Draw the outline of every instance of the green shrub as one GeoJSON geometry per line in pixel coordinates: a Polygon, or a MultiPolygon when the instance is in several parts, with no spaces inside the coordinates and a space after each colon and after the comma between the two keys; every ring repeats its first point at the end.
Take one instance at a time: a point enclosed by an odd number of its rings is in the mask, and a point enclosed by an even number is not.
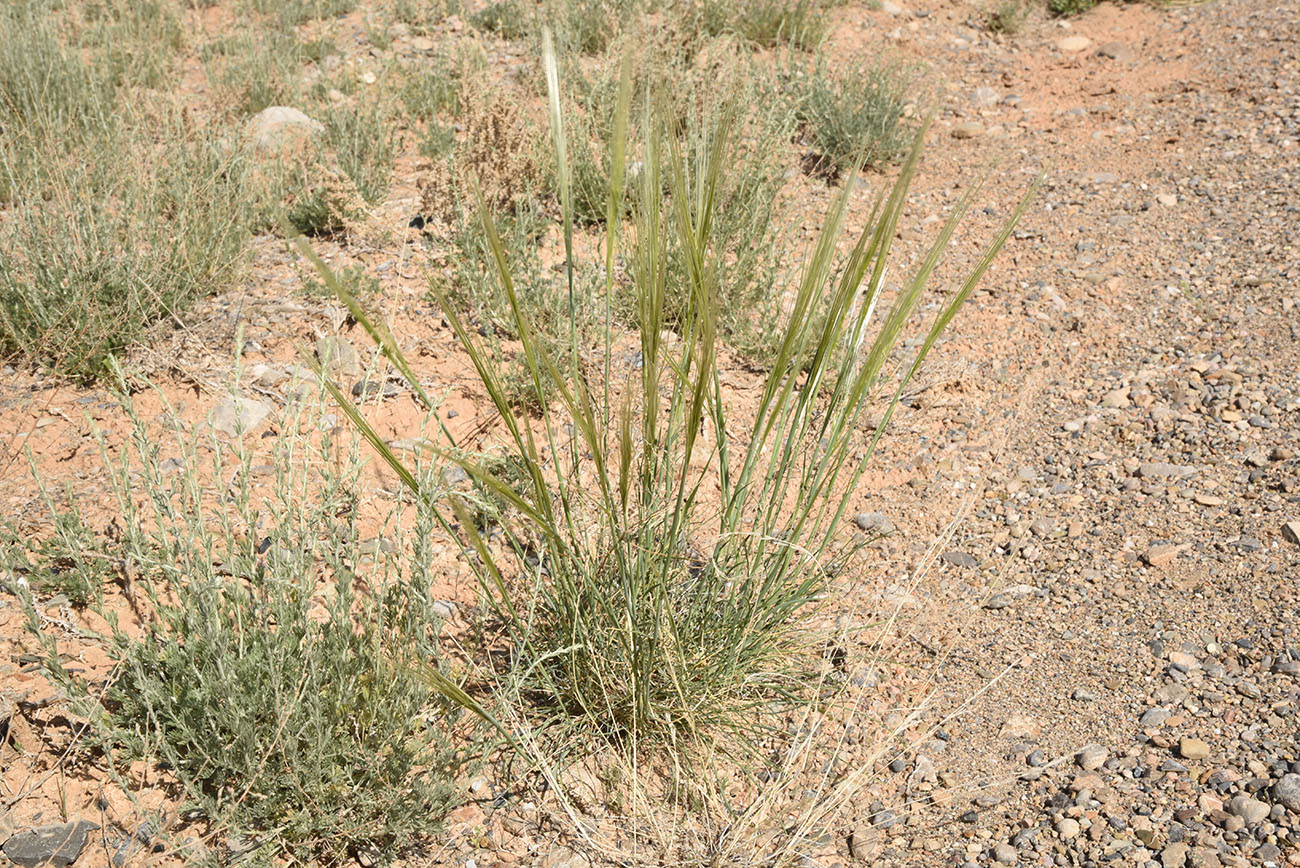
{"type": "Polygon", "coordinates": [[[400,22],[408,26],[413,33],[421,35],[433,32],[434,27],[451,15],[463,13],[463,4],[458,0],[395,0],[392,6],[394,17],[400,22]]]}
{"type": "Polygon", "coordinates": [[[70,496],[68,508],[58,509],[46,494],[46,501],[53,526],[52,534],[36,540],[28,531],[11,526],[0,527],[0,567],[8,573],[22,578],[33,593],[41,596],[64,595],[74,606],[84,606],[100,598],[105,582],[117,577],[114,565],[103,554],[99,538],[88,526],[70,496]]]}
{"type": "Polygon", "coordinates": [[[97,377],[109,355],[122,350],[152,322],[228,285],[242,272],[248,220],[239,158],[220,151],[202,128],[191,133],[169,132],[160,148],[146,133],[117,132],[85,143],[81,154],[61,154],[61,142],[31,147],[36,170],[15,182],[16,202],[0,230],[0,245],[8,254],[0,259],[0,347],[22,353],[75,377],[97,377]]]}
{"type": "Polygon", "coordinates": [[[137,419],[132,456],[116,465],[115,480],[124,527],[118,540],[100,540],[97,550],[124,570],[134,602],[151,613],[144,631],[129,629],[110,613],[106,647],[115,667],[106,691],[61,666],[57,636],[42,632],[48,674],[72,700],[73,712],[92,722],[89,739],[118,770],[140,759],[168,768],[184,788],[183,812],[202,817],[231,852],[217,855],[220,862],[341,864],[357,857],[385,863],[433,830],[454,800],[462,756],[448,739],[456,713],[432,692],[428,671],[438,656],[428,509],[421,509],[408,557],[366,566],[357,525],[355,442],[313,445],[295,432],[300,420],[288,420],[270,460],[275,470],[264,485],[251,476],[251,455],[216,447],[212,479],[233,480],[214,514],[197,470],[200,452],[185,434],[161,441],[137,419]],[[159,460],[163,449],[180,451],[170,462],[159,460]]]}
{"type": "Polygon", "coordinates": [[[1024,27],[1031,7],[1027,0],[998,0],[997,4],[987,8],[985,14],[985,26],[991,32],[1013,35],[1019,33],[1024,27]]]}
{"type": "Polygon", "coordinates": [[[470,21],[473,26],[483,31],[493,33],[504,39],[515,40],[524,38],[530,31],[530,18],[518,0],[495,0],[470,17],[470,21]]]}
{"type": "Polygon", "coordinates": [[[284,28],[294,28],[312,21],[341,16],[353,10],[356,5],[356,0],[242,0],[248,10],[266,16],[273,16],[278,24],[284,28]]]}
{"type": "Polygon", "coordinates": [[[1048,8],[1051,14],[1060,17],[1071,17],[1080,15],[1094,8],[1099,0],[1048,0],[1048,8]]]}
{"type": "Polygon", "coordinates": [[[802,49],[813,49],[824,39],[829,23],[825,14],[826,6],[833,5],[821,0],[704,0],[698,7],[699,26],[706,33],[713,35],[728,33],[735,34],[758,46],[769,47],[783,44],[802,49]]]}
{"type": "Polygon", "coordinates": [[[323,140],[330,154],[367,204],[376,204],[384,199],[391,184],[397,141],[394,121],[391,107],[385,99],[373,96],[359,99],[331,110],[324,117],[325,132],[323,140]]]}
{"type": "Polygon", "coordinates": [[[810,68],[791,68],[784,72],[786,90],[792,99],[796,114],[816,152],[816,166],[819,171],[835,174],[852,169],[875,167],[901,156],[911,135],[904,120],[905,109],[909,102],[910,76],[899,67],[887,64],[861,65],[832,77],[823,60],[810,68]]]}
{"type": "Polygon", "coordinates": [[[305,55],[295,36],[270,28],[256,30],[248,30],[216,39],[204,46],[200,53],[205,62],[208,78],[220,102],[242,114],[253,115],[272,105],[293,105],[298,102],[301,91],[299,79],[305,55]]]}
{"type": "Polygon", "coordinates": [[[59,39],[58,21],[43,4],[13,2],[0,5],[0,127],[5,130],[4,153],[7,159],[6,169],[13,171],[15,156],[24,146],[29,148],[41,139],[63,139],[71,149],[87,134],[96,134],[112,124],[116,88],[113,78],[75,51],[66,50],[59,39]],[[27,136],[31,139],[19,142],[15,139],[27,136]]]}
{"type": "Polygon", "coordinates": [[[100,65],[108,71],[115,83],[162,89],[172,82],[174,69],[184,46],[183,32],[177,8],[164,0],[105,0],[101,3],[89,3],[80,8],[85,21],[78,34],[78,44],[98,55],[100,65]]]}

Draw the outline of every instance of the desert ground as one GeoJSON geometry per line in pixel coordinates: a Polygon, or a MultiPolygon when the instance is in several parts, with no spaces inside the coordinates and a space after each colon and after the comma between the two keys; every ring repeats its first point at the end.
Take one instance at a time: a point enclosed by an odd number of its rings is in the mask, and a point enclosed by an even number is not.
{"type": "MultiPolygon", "coordinates": [[[[337,864],[584,866],[680,863],[826,866],[1118,865],[1202,868],[1300,864],[1300,4],[1231,0],[1185,5],[1105,2],[1070,17],[1031,7],[1004,33],[977,0],[893,0],[816,5],[817,45],[755,44],[725,33],[702,50],[779,70],[791,58],[857,74],[874,63],[908,71],[904,129],[934,113],[893,240],[891,282],[913,270],[962,195],[983,180],[916,310],[923,319],[959,284],[1037,178],[1042,183],[989,270],[905,389],[838,525],[840,539],[859,542],[811,622],[833,648],[810,673],[821,699],[780,713],[756,754],[786,757],[765,768],[699,740],[668,750],[693,775],[733,779],[735,802],[681,797],[666,759],[649,759],[638,791],[635,759],[575,723],[554,737],[483,674],[499,650],[467,538],[443,526],[420,527],[408,493],[315,380],[314,360],[356,400],[380,437],[401,452],[443,425],[467,448],[489,453],[505,442],[500,414],[429,286],[436,283],[508,365],[520,346],[465,289],[463,215],[446,216],[445,160],[422,146],[441,128],[507,204],[549,139],[537,19],[515,32],[468,8],[407,23],[386,5],[364,1],[293,26],[330,47],[298,71],[321,104],[380,104],[380,94],[472,47],[477,66],[430,118],[397,111],[383,192],[308,241],[392,333],[434,406],[426,407],[278,225],[255,226],[239,269],[218,288],[155,317],[114,351],[116,373],[61,370],[49,353],[10,345],[0,381],[0,502],[7,528],[0,571],[0,860],[22,865],[337,864]],[[234,514],[238,488],[290,510],[327,490],[348,507],[346,553],[289,552],[306,571],[346,560],[363,599],[419,558],[445,669],[514,733],[535,732],[518,751],[466,714],[447,726],[458,765],[413,773],[444,776],[427,806],[401,797],[434,825],[396,836],[382,824],[333,848],[285,820],[213,806],[260,799],[264,785],[229,778],[193,807],[199,773],[162,749],[146,727],[134,747],[87,711],[124,669],[114,629],[147,643],[157,611],[180,598],[139,591],[147,568],[113,552],[139,515],[123,510],[173,479],[194,481],[193,508],[234,514]],[[527,123],[474,153],[473,102],[509,92],[527,123]],[[335,471],[284,482],[274,450],[292,440],[335,471]],[[89,594],[47,579],[99,563],[89,594]],[[51,669],[50,658],[88,692],[78,699],[51,669]],[[154,443],[152,465],[120,463],[154,443]],[[75,503],[76,527],[54,520],[75,503]]],[[[825,170],[805,121],[780,143],[779,241],[792,261],[805,254],[835,197],[844,192],[849,232],[861,231],[901,170],[897,155],[854,173],[825,170]]],[[[166,85],[197,116],[220,94],[206,46],[249,25],[243,6],[177,6],[182,39],[166,85]]],[[[581,56],[580,70],[652,63],[680,7],[647,11],[648,29],[581,56]]],[[[733,418],[761,413],[763,366],[723,337],[717,365],[733,418]]],[[[555,278],[564,258],[556,197],[544,183],[530,194],[550,227],[514,256],[555,278]]],[[[242,516],[228,532],[271,559],[285,543],[242,516]]],[[[429,476],[450,493],[467,486],[464,470],[433,458],[429,476]]],[[[26,203],[0,197],[0,234],[14,231],[26,203]]],[[[263,135],[261,109],[234,113],[229,129],[263,135]]],[[[600,260],[600,227],[582,224],[574,245],[600,260]]],[[[639,347],[632,328],[617,332],[616,361],[639,347]]],[[[890,406],[887,388],[866,409],[873,422],[890,406]]],[[[238,561],[217,551],[209,580],[238,561]]],[[[214,756],[234,748],[196,729],[214,756]]],[[[297,811],[329,812],[306,793],[297,811]]],[[[266,527],[286,524],[271,505],[266,527]]]]}

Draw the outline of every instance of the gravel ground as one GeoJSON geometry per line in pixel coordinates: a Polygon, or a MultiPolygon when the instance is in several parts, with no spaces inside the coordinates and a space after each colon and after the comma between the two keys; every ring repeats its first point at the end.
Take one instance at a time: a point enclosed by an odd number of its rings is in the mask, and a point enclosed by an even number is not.
{"type": "MultiPolygon", "coordinates": [[[[871,548],[853,615],[867,622],[899,608],[898,644],[885,661],[853,649],[851,680],[875,693],[869,710],[888,731],[924,696],[923,722],[876,762],[871,782],[806,853],[809,866],[1118,865],[1169,868],[1300,864],[1300,191],[1300,4],[1230,0],[1173,10],[1106,4],[1068,26],[1036,19],[1022,36],[996,40],[977,28],[980,6],[940,0],[842,11],[829,48],[850,59],[884,48],[929,62],[943,106],[900,242],[910,252],[980,169],[1002,158],[969,238],[985,237],[1037,171],[1047,176],[1036,206],[902,408],[861,499],[862,530],[897,529],[871,548]]],[[[477,783],[430,864],[585,864],[571,835],[477,783]]],[[[283,297],[296,280],[283,254],[269,246],[258,258],[262,306],[219,298],[202,315],[230,326],[253,310],[252,339],[270,348],[305,317],[327,328],[337,311],[283,297]]],[[[82,435],[20,371],[3,385],[12,428],[44,429],[51,463],[82,435]]],[[[421,277],[404,260],[379,267],[395,305],[415,305],[421,277]]],[[[219,366],[195,361],[170,389],[176,397],[227,376],[219,366]]],[[[877,740],[846,732],[844,766],[869,761],[877,740]]],[[[0,609],[6,640],[20,646],[21,620],[0,609]]],[[[446,357],[430,351],[445,382],[459,382],[446,357]]],[[[59,393],[111,416],[111,405],[59,393]]],[[[30,486],[11,495],[11,509],[30,502],[30,486]]],[[[219,355],[210,343],[174,358],[219,355]]],[[[955,250],[952,275],[977,254],[955,250]]],[[[810,209],[826,198],[809,180],[810,209]]]]}

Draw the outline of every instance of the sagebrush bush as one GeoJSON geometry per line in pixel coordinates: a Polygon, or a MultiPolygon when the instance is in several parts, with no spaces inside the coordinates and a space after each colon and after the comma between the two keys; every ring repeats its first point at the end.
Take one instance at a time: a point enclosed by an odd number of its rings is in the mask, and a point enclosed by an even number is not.
{"type": "Polygon", "coordinates": [[[251,456],[214,442],[212,480],[235,480],[220,492],[205,490],[197,443],[179,431],[162,441],[137,418],[131,454],[112,460],[122,520],[119,533],[89,549],[76,547],[60,557],[96,560],[125,580],[137,611],[147,612],[147,623],[137,630],[97,603],[110,626],[105,644],[114,667],[106,692],[61,665],[57,637],[42,632],[48,675],[70,696],[75,713],[92,722],[88,738],[114,767],[142,759],[168,769],[184,787],[184,811],[197,812],[231,850],[219,859],[338,864],[357,857],[384,863],[437,827],[455,798],[463,754],[449,739],[458,711],[436,695],[429,674],[437,663],[438,618],[433,609],[429,510],[421,509],[408,558],[367,565],[357,526],[356,441],[312,443],[297,432],[300,420],[287,420],[270,459],[274,472],[261,484],[249,471],[251,456]]]}
{"type": "Polygon", "coordinates": [[[901,67],[886,63],[865,63],[832,75],[823,60],[809,67],[792,66],[783,72],[784,86],[793,103],[795,112],[814,150],[819,171],[835,174],[852,169],[875,167],[901,156],[911,136],[904,115],[912,95],[912,77],[901,67]]]}
{"type": "MultiPolygon", "coordinates": [[[[82,139],[86,150],[75,155],[63,153],[58,142],[27,145],[28,167],[13,171],[13,208],[0,229],[0,245],[7,253],[0,260],[0,348],[21,353],[75,377],[94,377],[101,373],[106,359],[126,346],[154,321],[230,284],[243,268],[248,218],[241,165],[236,155],[225,153],[201,131],[172,133],[160,149],[144,132],[109,129],[96,139],[82,139]],[[140,167],[138,172],[121,172],[123,163],[140,167]]],[[[0,152],[7,163],[11,152],[0,152]]]]}
{"type": "Polygon", "coordinates": [[[825,13],[826,8],[835,4],[819,0],[705,0],[696,6],[700,29],[711,35],[733,33],[758,46],[769,47],[784,44],[803,49],[814,49],[824,38],[829,26],[825,13]]]}
{"type": "Polygon", "coordinates": [[[990,32],[1014,35],[1018,33],[1023,29],[1026,22],[1032,5],[1026,0],[999,0],[995,4],[988,7],[985,12],[985,25],[990,32]]]}
{"type": "Polygon", "coordinates": [[[1048,0],[1048,9],[1054,15],[1060,17],[1070,17],[1080,15],[1094,8],[1099,0],[1048,0]]]}

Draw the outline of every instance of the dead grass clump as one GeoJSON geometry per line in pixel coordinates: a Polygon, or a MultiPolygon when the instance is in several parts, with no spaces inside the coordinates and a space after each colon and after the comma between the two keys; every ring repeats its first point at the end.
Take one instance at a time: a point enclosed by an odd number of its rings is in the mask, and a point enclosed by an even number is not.
{"type": "Polygon", "coordinates": [[[461,117],[462,131],[448,161],[436,162],[417,182],[421,192],[422,214],[449,227],[454,223],[455,203],[464,198],[474,183],[478,185],[485,201],[494,211],[514,211],[521,202],[533,196],[541,188],[545,172],[538,145],[539,129],[525,114],[516,99],[499,87],[480,81],[475,92],[482,95],[482,99],[464,101],[461,117]]]}

